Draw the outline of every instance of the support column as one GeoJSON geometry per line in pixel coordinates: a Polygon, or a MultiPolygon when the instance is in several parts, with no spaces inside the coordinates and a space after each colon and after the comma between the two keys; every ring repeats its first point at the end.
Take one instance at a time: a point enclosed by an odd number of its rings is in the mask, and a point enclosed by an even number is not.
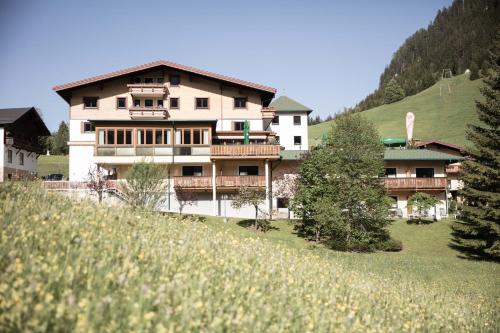
{"type": "Polygon", "coordinates": [[[270,213],[270,193],[269,174],[269,162],[267,159],[265,162],[265,186],[266,186],[265,190],[266,194],[265,192],[266,211],[269,215],[270,213]]]}
{"type": "Polygon", "coordinates": [[[216,165],[215,161],[212,161],[212,186],[213,204],[213,216],[217,216],[217,209],[216,190],[216,165]]]}

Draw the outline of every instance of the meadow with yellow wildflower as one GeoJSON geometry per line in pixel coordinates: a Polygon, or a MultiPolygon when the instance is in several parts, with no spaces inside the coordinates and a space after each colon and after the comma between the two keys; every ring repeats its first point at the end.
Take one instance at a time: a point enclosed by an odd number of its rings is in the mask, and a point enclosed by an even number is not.
{"type": "Polygon", "coordinates": [[[433,288],[411,280],[402,273],[398,279],[347,267],[335,260],[311,251],[296,249],[258,238],[245,237],[199,222],[125,209],[105,208],[90,202],[74,202],[60,195],[46,192],[36,186],[7,183],[0,186],[0,331],[43,331],[112,332],[128,331],[185,332],[432,332],[485,332],[498,330],[498,295],[459,292],[440,287],[433,288]]]}

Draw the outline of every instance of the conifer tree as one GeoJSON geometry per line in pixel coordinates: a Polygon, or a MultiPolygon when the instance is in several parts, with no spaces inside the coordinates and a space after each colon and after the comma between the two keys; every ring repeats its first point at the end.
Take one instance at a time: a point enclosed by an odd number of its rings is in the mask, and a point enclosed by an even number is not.
{"type": "Polygon", "coordinates": [[[401,86],[398,83],[395,78],[392,78],[387,85],[385,89],[384,102],[386,104],[388,104],[393,103],[402,99],[405,97],[405,92],[401,86]]]}
{"type": "Polygon", "coordinates": [[[469,125],[468,138],[474,145],[467,150],[471,159],[463,163],[464,169],[463,181],[464,187],[462,194],[465,200],[463,207],[464,217],[462,221],[458,221],[454,226],[455,236],[455,246],[463,250],[473,257],[485,257],[496,260],[500,260],[500,135],[499,131],[500,119],[500,33],[498,33],[493,49],[490,53],[491,68],[485,80],[486,85],[480,90],[485,98],[484,102],[477,101],[475,106],[481,125],[469,125]]]}

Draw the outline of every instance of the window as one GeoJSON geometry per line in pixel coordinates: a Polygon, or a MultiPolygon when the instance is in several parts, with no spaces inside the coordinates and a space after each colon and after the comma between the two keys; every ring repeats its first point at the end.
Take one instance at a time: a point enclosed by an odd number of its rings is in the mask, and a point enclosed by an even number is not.
{"type": "Polygon", "coordinates": [[[22,153],[19,153],[19,165],[24,165],[24,153],[20,152],[22,153]]]}
{"type": "Polygon", "coordinates": [[[396,168],[385,168],[385,176],[391,178],[396,178],[397,170],[396,168]]]}
{"type": "Polygon", "coordinates": [[[124,135],[125,131],[122,129],[118,129],[116,134],[116,143],[119,144],[124,144],[124,135]]]}
{"type": "Polygon", "coordinates": [[[153,83],[153,78],[145,78],[144,81],[144,83],[150,83],[148,84],[153,83]]]}
{"type": "Polygon", "coordinates": [[[200,129],[193,129],[193,144],[200,144],[201,142],[201,140],[200,129]]]}
{"type": "Polygon", "coordinates": [[[95,132],[95,128],[94,124],[93,124],[89,122],[83,122],[83,132],[86,133],[91,133],[95,132]]]}
{"type": "Polygon", "coordinates": [[[157,104],[158,108],[163,108],[163,100],[157,100],[157,104]]]}
{"type": "Polygon", "coordinates": [[[164,129],[164,144],[170,145],[171,143],[171,130],[169,129],[164,129]]]}
{"type": "Polygon", "coordinates": [[[188,128],[188,130],[184,130],[183,133],[183,144],[191,144],[191,132],[188,128]]]}
{"type": "Polygon", "coordinates": [[[272,120],[272,124],[275,125],[279,125],[279,116],[275,116],[272,120]]]}
{"type": "Polygon", "coordinates": [[[434,177],[434,168],[416,168],[416,177],[419,178],[430,178],[434,177]]]}
{"type": "Polygon", "coordinates": [[[180,130],[176,130],[175,133],[175,144],[182,144],[182,131],[180,130]]]}
{"type": "Polygon", "coordinates": [[[107,134],[106,138],[107,138],[106,144],[114,144],[115,142],[115,134],[114,130],[107,130],[107,134]]]}
{"type": "Polygon", "coordinates": [[[209,144],[209,130],[207,129],[203,129],[202,132],[202,144],[209,144]]]}
{"type": "Polygon", "coordinates": [[[8,150],[8,152],[7,159],[8,163],[12,163],[13,157],[13,152],[12,150],[8,150]]]}
{"type": "Polygon", "coordinates": [[[208,108],[208,98],[196,98],[196,107],[197,109],[204,108],[208,108]]]}
{"type": "Polygon", "coordinates": [[[98,97],[83,97],[84,108],[97,108],[98,101],[98,97]]]}
{"type": "Polygon", "coordinates": [[[287,198],[277,198],[277,208],[287,208],[289,203],[289,199],[287,198]]]}
{"type": "Polygon", "coordinates": [[[247,98],[245,97],[235,97],[234,100],[234,108],[246,108],[247,98]]]}
{"type": "Polygon", "coordinates": [[[180,83],[180,76],[178,75],[170,75],[170,85],[173,86],[178,86],[180,83]]]}
{"type": "Polygon", "coordinates": [[[139,99],[135,99],[134,102],[134,107],[140,107],[141,105],[140,100],[139,99]]]}
{"type": "Polygon", "coordinates": [[[105,144],[105,130],[100,129],[99,131],[98,129],[98,144],[103,145],[105,144]]]}
{"type": "Polygon", "coordinates": [[[159,129],[155,130],[155,144],[158,145],[162,144],[162,138],[163,130],[157,130],[159,129]]]}
{"type": "Polygon", "coordinates": [[[126,98],[119,97],[121,98],[117,98],[117,108],[120,109],[126,108],[126,98]]]}
{"type": "Polygon", "coordinates": [[[252,175],[253,176],[257,176],[258,174],[258,166],[239,166],[239,175],[242,176],[248,176],[252,175]]]}
{"type": "Polygon", "coordinates": [[[127,145],[131,145],[132,143],[132,131],[131,129],[127,129],[126,131],[125,129],[125,144],[127,145]]]}
{"type": "Polygon", "coordinates": [[[183,166],[182,169],[182,176],[202,176],[202,166],[183,166]]]}
{"type": "Polygon", "coordinates": [[[301,116],[294,116],[293,119],[294,125],[301,125],[301,116]]]}
{"type": "Polygon", "coordinates": [[[153,107],[153,100],[151,99],[145,99],[144,102],[144,106],[147,107],[153,107]]]}
{"type": "Polygon", "coordinates": [[[153,144],[153,130],[151,129],[147,129],[145,132],[145,139],[146,137],[145,143],[148,144],[153,144]]]}
{"type": "Polygon", "coordinates": [[[233,124],[235,132],[236,131],[243,131],[244,129],[244,122],[242,121],[235,121],[233,124]]]}
{"type": "Polygon", "coordinates": [[[170,108],[175,109],[179,108],[179,98],[170,98],[170,108]]]}
{"type": "Polygon", "coordinates": [[[294,136],[294,145],[301,145],[301,136],[294,136]]]}

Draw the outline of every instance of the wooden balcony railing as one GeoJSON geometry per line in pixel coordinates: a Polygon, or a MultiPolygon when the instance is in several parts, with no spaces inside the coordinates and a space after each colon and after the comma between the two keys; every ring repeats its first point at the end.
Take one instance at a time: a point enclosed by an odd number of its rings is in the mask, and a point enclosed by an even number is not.
{"type": "Polygon", "coordinates": [[[384,184],[387,189],[392,190],[404,190],[402,189],[413,190],[440,189],[444,190],[447,185],[447,179],[443,177],[441,178],[384,178],[384,184]]]}
{"type": "Polygon", "coordinates": [[[276,111],[275,108],[271,107],[263,107],[261,111],[262,117],[262,118],[273,119],[275,116],[276,111]]]}
{"type": "MultiPolygon", "coordinates": [[[[82,189],[88,189],[88,183],[84,181],[42,181],[42,187],[46,189],[53,190],[61,190],[82,189]]],[[[121,188],[119,181],[115,180],[106,180],[106,189],[115,189],[120,190],[121,188]]]]}
{"type": "Polygon", "coordinates": [[[462,170],[461,165],[450,165],[446,166],[445,172],[448,174],[457,174],[461,173],[462,170]]]}
{"type": "Polygon", "coordinates": [[[127,86],[131,95],[138,97],[163,97],[167,91],[167,87],[163,84],[157,83],[140,83],[136,84],[128,84],[127,86]]]}
{"type": "Polygon", "coordinates": [[[44,150],[43,146],[37,143],[15,137],[6,137],[5,140],[5,144],[11,145],[16,148],[27,150],[27,151],[36,153],[37,154],[43,154],[44,150]]]}
{"type": "MultiPolygon", "coordinates": [[[[224,189],[236,189],[240,187],[265,187],[265,176],[216,176],[216,184],[217,188],[224,189]]],[[[179,187],[187,189],[202,189],[207,190],[212,189],[212,176],[182,176],[180,177],[174,177],[174,187],[179,187]]]]}
{"type": "Polygon", "coordinates": [[[265,187],[265,176],[217,176],[216,181],[217,187],[231,188],[248,187],[265,187]]]}
{"type": "Polygon", "coordinates": [[[179,187],[187,189],[211,189],[212,187],[212,177],[210,176],[182,176],[178,177],[173,177],[174,181],[174,187],[179,187]]]}
{"type": "Polygon", "coordinates": [[[251,144],[249,145],[211,145],[211,157],[215,159],[236,158],[244,158],[253,157],[274,159],[278,159],[280,155],[280,145],[269,145],[271,144],[258,145],[251,144]]]}
{"type": "Polygon", "coordinates": [[[129,112],[131,119],[165,119],[168,117],[168,113],[166,108],[162,107],[130,107],[129,112]]]}

